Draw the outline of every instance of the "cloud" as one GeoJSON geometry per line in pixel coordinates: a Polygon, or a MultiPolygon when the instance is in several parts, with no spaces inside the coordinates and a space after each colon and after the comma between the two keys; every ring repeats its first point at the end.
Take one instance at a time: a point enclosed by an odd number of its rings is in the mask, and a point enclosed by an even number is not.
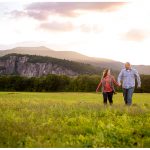
{"type": "Polygon", "coordinates": [[[99,12],[103,11],[108,12],[114,11],[118,9],[127,3],[121,2],[35,2],[26,6],[22,13],[21,11],[16,11],[15,16],[19,16],[23,13],[23,14],[26,13],[26,15],[35,19],[41,20],[45,20],[50,16],[48,15],[52,15],[56,14],[61,16],[70,17],[75,17],[79,15],[80,15],[79,10],[82,11],[95,11],[99,12]]]}
{"type": "Polygon", "coordinates": [[[11,12],[11,16],[13,16],[15,18],[25,17],[26,16],[26,12],[22,11],[15,10],[11,12]]]}
{"type": "Polygon", "coordinates": [[[96,24],[88,25],[90,24],[82,24],[78,26],[73,25],[73,23],[69,22],[58,22],[55,21],[51,22],[45,22],[40,24],[39,28],[47,31],[58,32],[68,32],[74,30],[80,30],[82,32],[88,33],[92,32],[95,33],[102,32],[103,28],[96,24]]]}
{"type": "Polygon", "coordinates": [[[27,11],[27,15],[35,19],[40,20],[46,20],[48,18],[49,14],[47,11],[41,11],[43,12],[39,11],[27,11]]]}
{"type": "Polygon", "coordinates": [[[39,20],[43,21],[41,20],[46,20],[48,18],[49,14],[47,11],[41,11],[43,12],[39,11],[26,11],[24,10],[22,11],[15,10],[11,12],[11,16],[14,18],[30,17],[31,17],[35,19],[39,20]]]}
{"type": "Polygon", "coordinates": [[[143,41],[146,37],[147,39],[148,33],[146,31],[138,29],[132,29],[130,30],[123,35],[124,39],[131,41],[138,41],[136,42],[143,41]]]}
{"type": "Polygon", "coordinates": [[[95,33],[102,32],[103,28],[96,24],[92,24],[90,25],[86,24],[82,24],[81,26],[80,24],[80,30],[83,32],[87,32],[87,33],[91,32],[95,33]]]}
{"type": "Polygon", "coordinates": [[[74,28],[73,24],[69,22],[59,22],[53,21],[55,22],[49,22],[41,23],[39,27],[41,29],[43,29],[47,31],[59,32],[63,32],[72,31],[74,28]]]}

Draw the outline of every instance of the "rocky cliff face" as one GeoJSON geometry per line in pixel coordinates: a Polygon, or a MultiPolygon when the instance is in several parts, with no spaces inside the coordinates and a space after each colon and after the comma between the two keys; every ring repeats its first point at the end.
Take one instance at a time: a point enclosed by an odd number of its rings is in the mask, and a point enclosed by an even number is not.
{"type": "Polygon", "coordinates": [[[66,75],[73,76],[78,75],[78,73],[66,68],[50,63],[52,62],[44,63],[32,63],[28,61],[28,56],[10,56],[5,60],[0,60],[0,74],[6,75],[11,74],[19,75],[23,76],[32,77],[45,75],[49,74],[53,74],[66,75]]]}

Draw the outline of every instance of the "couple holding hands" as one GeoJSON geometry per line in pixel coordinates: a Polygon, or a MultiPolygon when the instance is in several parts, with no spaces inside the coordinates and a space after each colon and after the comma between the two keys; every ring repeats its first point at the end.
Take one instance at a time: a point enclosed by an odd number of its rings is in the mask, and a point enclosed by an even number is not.
{"type": "Polygon", "coordinates": [[[128,62],[125,63],[125,68],[121,70],[118,77],[118,81],[117,83],[113,75],[111,75],[110,70],[111,69],[104,69],[102,77],[97,87],[96,92],[98,92],[99,88],[102,87],[103,101],[105,106],[107,103],[107,99],[109,102],[111,106],[113,103],[113,94],[115,94],[114,84],[115,85],[120,87],[122,84],[123,94],[125,104],[130,106],[132,103],[132,96],[134,91],[135,85],[135,78],[137,81],[138,85],[137,85],[139,89],[141,86],[141,80],[139,75],[137,71],[137,70],[132,68],[130,63],[128,62]]]}

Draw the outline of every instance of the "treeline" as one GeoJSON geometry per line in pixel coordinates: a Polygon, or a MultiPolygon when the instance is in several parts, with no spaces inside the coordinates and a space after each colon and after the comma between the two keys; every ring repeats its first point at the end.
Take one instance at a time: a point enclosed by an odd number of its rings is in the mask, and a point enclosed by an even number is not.
{"type": "MultiPolygon", "coordinates": [[[[98,75],[80,75],[76,77],[71,77],[63,75],[56,75],[52,74],[50,75],[39,77],[34,77],[30,78],[18,76],[0,76],[0,91],[22,91],[41,92],[94,92],[99,82],[101,77],[98,75]]],[[[142,85],[143,86],[139,89],[135,89],[135,92],[145,92],[150,93],[150,75],[141,75],[142,85]]],[[[121,88],[116,88],[116,91],[121,91],[121,88]]]]}
{"type": "Polygon", "coordinates": [[[100,79],[100,76],[96,75],[82,75],[75,77],[71,77],[63,75],[58,75],[50,74],[50,75],[39,77],[32,77],[30,78],[18,76],[0,76],[0,91],[23,91],[42,92],[47,92],[64,91],[95,91],[95,89],[100,79]]]}

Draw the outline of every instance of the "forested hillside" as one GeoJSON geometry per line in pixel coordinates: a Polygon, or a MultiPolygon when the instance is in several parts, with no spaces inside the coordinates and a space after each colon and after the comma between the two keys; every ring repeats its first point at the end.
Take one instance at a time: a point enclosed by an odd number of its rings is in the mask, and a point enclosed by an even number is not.
{"type": "Polygon", "coordinates": [[[38,56],[32,55],[11,54],[10,54],[0,57],[0,74],[3,75],[17,75],[29,77],[33,77],[46,75],[51,74],[57,74],[64,75],[75,76],[81,74],[99,74],[102,70],[103,69],[99,67],[95,67],[89,64],[81,63],[69,60],[53,58],[51,57],[38,56]]]}

